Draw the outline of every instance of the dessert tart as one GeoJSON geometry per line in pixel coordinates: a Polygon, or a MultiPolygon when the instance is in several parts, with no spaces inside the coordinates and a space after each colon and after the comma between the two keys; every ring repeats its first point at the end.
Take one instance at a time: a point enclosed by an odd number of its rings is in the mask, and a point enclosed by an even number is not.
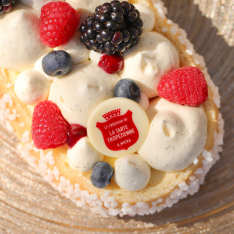
{"type": "Polygon", "coordinates": [[[220,113],[220,97],[218,91],[208,74],[203,58],[195,52],[193,46],[186,37],[186,33],[165,16],[166,10],[160,0],[131,0],[122,2],[103,0],[71,0],[54,2],[46,0],[11,1],[0,9],[5,9],[0,17],[0,28],[1,42],[0,61],[1,97],[0,102],[1,116],[9,130],[14,131],[21,142],[18,147],[23,156],[52,186],[78,206],[105,215],[119,216],[130,215],[146,215],[155,213],[178,202],[179,200],[197,192],[211,166],[219,159],[218,153],[222,150],[224,122],[220,113]]]}

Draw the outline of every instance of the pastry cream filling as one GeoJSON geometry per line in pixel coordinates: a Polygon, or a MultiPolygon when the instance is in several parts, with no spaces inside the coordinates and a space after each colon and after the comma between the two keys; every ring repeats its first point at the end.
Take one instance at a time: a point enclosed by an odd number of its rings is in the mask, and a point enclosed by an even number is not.
{"type": "Polygon", "coordinates": [[[182,170],[189,166],[200,154],[204,148],[207,138],[207,119],[203,107],[192,107],[175,104],[167,101],[161,98],[157,98],[151,103],[147,112],[150,122],[150,127],[149,132],[145,141],[141,148],[138,150],[139,155],[146,159],[146,160],[152,168],[162,171],[166,171],[170,172],[175,171],[182,170]]]}
{"type": "Polygon", "coordinates": [[[49,98],[52,102],[56,103],[65,119],[70,123],[79,124],[87,128],[87,122],[90,115],[92,111],[97,105],[106,100],[114,96],[114,88],[116,84],[120,78],[117,74],[112,75],[108,74],[98,67],[95,63],[90,62],[86,62],[81,64],[73,66],[72,71],[65,76],[60,78],[55,78],[51,85],[49,98]]]}
{"type": "Polygon", "coordinates": [[[125,64],[124,68],[120,73],[121,78],[129,78],[133,79],[138,82],[142,91],[150,98],[158,96],[157,87],[160,80],[162,76],[169,72],[178,68],[180,63],[178,53],[175,48],[168,39],[158,33],[154,32],[146,32],[141,35],[139,43],[129,50],[123,54],[125,64]]]}
{"type": "Polygon", "coordinates": [[[5,14],[0,16],[0,67],[19,72],[34,66],[35,61],[43,55],[51,51],[51,49],[46,46],[41,42],[40,37],[39,31],[40,23],[40,17],[38,13],[34,10],[30,9],[22,4],[17,4],[14,9],[10,14],[5,14]]]}

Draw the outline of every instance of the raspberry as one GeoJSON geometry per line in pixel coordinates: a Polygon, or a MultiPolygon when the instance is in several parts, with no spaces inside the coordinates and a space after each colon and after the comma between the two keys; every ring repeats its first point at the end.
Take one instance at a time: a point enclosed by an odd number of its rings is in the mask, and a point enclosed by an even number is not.
{"type": "Polygon", "coordinates": [[[157,89],[160,97],[172,102],[183,105],[195,107],[193,106],[199,106],[207,100],[208,96],[208,90],[206,81],[204,76],[201,70],[196,67],[188,66],[176,70],[169,73],[162,77],[157,89]]]}
{"type": "Polygon", "coordinates": [[[115,55],[107,56],[109,55],[104,55],[102,56],[100,62],[99,60],[98,66],[103,69],[106,73],[110,74],[114,74],[122,70],[124,66],[124,60],[121,56],[114,54],[115,55]]]}
{"type": "Polygon", "coordinates": [[[41,17],[40,34],[41,40],[45,45],[49,47],[54,48],[66,43],[70,40],[79,24],[80,20],[80,19],[79,15],[75,9],[71,7],[68,3],[64,2],[50,2],[42,7],[41,12],[41,17]]]}
{"type": "Polygon", "coordinates": [[[67,134],[69,129],[69,123],[65,120],[56,104],[55,104],[50,101],[46,100],[47,101],[41,102],[35,107],[33,115],[31,132],[32,134],[32,138],[36,147],[39,149],[43,149],[43,150],[51,148],[56,148],[63,145],[67,143],[67,138],[68,138],[67,134]]]}

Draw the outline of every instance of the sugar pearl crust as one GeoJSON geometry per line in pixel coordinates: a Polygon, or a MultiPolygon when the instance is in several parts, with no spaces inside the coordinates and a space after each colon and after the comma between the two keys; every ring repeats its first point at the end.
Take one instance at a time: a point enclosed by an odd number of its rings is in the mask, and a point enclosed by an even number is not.
{"type": "MultiPolygon", "coordinates": [[[[17,116],[17,111],[13,110],[14,103],[14,95],[11,87],[9,87],[9,93],[1,94],[0,105],[0,121],[5,124],[6,128],[10,131],[14,131],[16,121],[18,125],[21,125],[20,135],[21,143],[18,148],[22,156],[39,174],[63,195],[74,202],[78,206],[87,209],[105,216],[109,215],[114,216],[118,215],[121,217],[128,215],[132,216],[137,215],[146,215],[158,212],[167,207],[170,207],[181,199],[187,197],[188,194],[192,195],[198,191],[199,187],[204,181],[205,176],[212,166],[219,158],[219,154],[222,150],[221,145],[223,144],[224,122],[221,114],[218,115],[217,126],[218,126],[213,135],[214,141],[212,149],[208,151],[203,149],[202,156],[193,162],[196,167],[196,169],[193,174],[186,181],[182,181],[171,191],[169,195],[159,198],[155,201],[149,202],[138,202],[131,204],[127,202],[120,204],[112,196],[111,191],[107,191],[101,196],[82,189],[80,184],[72,184],[70,180],[64,177],[55,164],[56,158],[53,151],[43,151],[36,149],[31,140],[30,133],[26,128],[28,123],[21,121],[21,116],[17,116]],[[40,154],[38,158],[33,155],[40,154]]],[[[162,20],[166,21],[166,26],[161,29],[162,33],[167,37],[176,38],[180,44],[184,48],[188,58],[190,58],[193,63],[201,68],[206,78],[209,87],[213,95],[211,97],[217,108],[220,108],[220,97],[218,91],[207,72],[204,60],[201,56],[195,53],[193,46],[188,40],[185,32],[169,20],[166,20],[166,10],[164,7],[162,2],[158,0],[152,0],[151,4],[155,7],[155,14],[162,20]]],[[[4,74],[4,70],[0,72],[0,77],[4,74]]],[[[146,1],[140,1],[148,4],[150,3],[146,1]]]]}

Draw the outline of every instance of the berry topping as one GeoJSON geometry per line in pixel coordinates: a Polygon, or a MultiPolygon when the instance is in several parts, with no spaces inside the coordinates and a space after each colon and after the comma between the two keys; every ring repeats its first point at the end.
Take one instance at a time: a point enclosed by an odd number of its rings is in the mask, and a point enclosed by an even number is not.
{"type": "Polygon", "coordinates": [[[68,144],[71,148],[82,138],[87,136],[87,129],[84,127],[80,125],[76,124],[71,124],[69,128],[68,135],[68,144]]]}
{"type": "Polygon", "coordinates": [[[55,104],[50,101],[46,100],[47,101],[41,102],[35,107],[32,120],[32,129],[31,127],[32,138],[36,147],[39,149],[43,149],[44,150],[52,148],[56,148],[63,145],[67,143],[67,135],[69,128],[69,123],[65,120],[56,104],[55,104]]]}
{"type": "Polygon", "coordinates": [[[117,83],[114,90],[114,96],[117,97],[122,97],[130,99],[138,103],[140,102],[141,98],[141,91],[139,86],[134,80],[126,78],[127,79],[122,79],[119,81],[117,83]]]}
{"type": "Polygon", "coordinates": [[[18,0],[0,0],[0,15],[5,13],[10,12],[13,6],[17,1],[18,0]]]}
{"type": "Polygon", "coordinates": [[[73,62],[71,56],[65,51],[60,50],[56,51],[53,51],[49,53],[43,58],[42,63],[42,67],[45,73],[50,76],[57,77],[63,76],[70,72],[72,68],[73,64],[73,62]]]}
{"type": "Polygon", "coordinates": [[[49,47],[54,48],[66,43],[70,40],[79,24],[80,20],[80,19],[79,15],[75,9],[71,7],[68,3],[64,2],[50,2],[42,7],[41,12],[41,16],[40,35],[42,42],[49,47]]]}
{"type": "Polygon", "coordinates": [[[160,97],[172,102],[183,105],[190,106],[199,106],[207,100],[208,96],[208,90],[206,81],[204,76],[201,70],[196,67],[188,66],[176,70],[169,73],[162,77],[157,89],[160,97]]]}
{"type": "MultiPolygon", "coordinates": [[[[114,54],[114,55],[107,56],[109,55],[104,55],[102,56],[100,62],[99,60],[98,66],[104,70],[106,72],[110,74],[114,74],[122,70],[124,66],[124,60],[121,56],[114,54]]],[[[105,44],[105,48],[109,48],[111,49],[112,44],[108,42],[105,44]],[[108,43],[110,44],[107,44],[108,43]]]]}
{"type": "Polygon", "coordinates": [[[111,167],[109,163],[102,161],[100,162],[98,162],[94,167],[91,176],[91,182],[93,185],[94,186],[98,188],[104,188],[110,184],[111,179],[113,176],[113,168],[111,167]]]}
{"type": "Polygon", "coordinates": [[[120,3],[119,1],[113,1],[110,3],[106,3],[102,5],[96,7],[95,11],[86,21],[82,23],[80,27],[81,37],[81,41],[86,45],[87,49],[96,51],[100,53],[104,53],[107,55],[111,55],[117,52],[121,53],[135,45],[139,41],[139,37],[142,33],[143,22],[140,18],[140,14],[138,10],[131,4],[125,1],[120,3]],[[106,42],[113,44],[111,48],[105,46],[106,42]]]}

